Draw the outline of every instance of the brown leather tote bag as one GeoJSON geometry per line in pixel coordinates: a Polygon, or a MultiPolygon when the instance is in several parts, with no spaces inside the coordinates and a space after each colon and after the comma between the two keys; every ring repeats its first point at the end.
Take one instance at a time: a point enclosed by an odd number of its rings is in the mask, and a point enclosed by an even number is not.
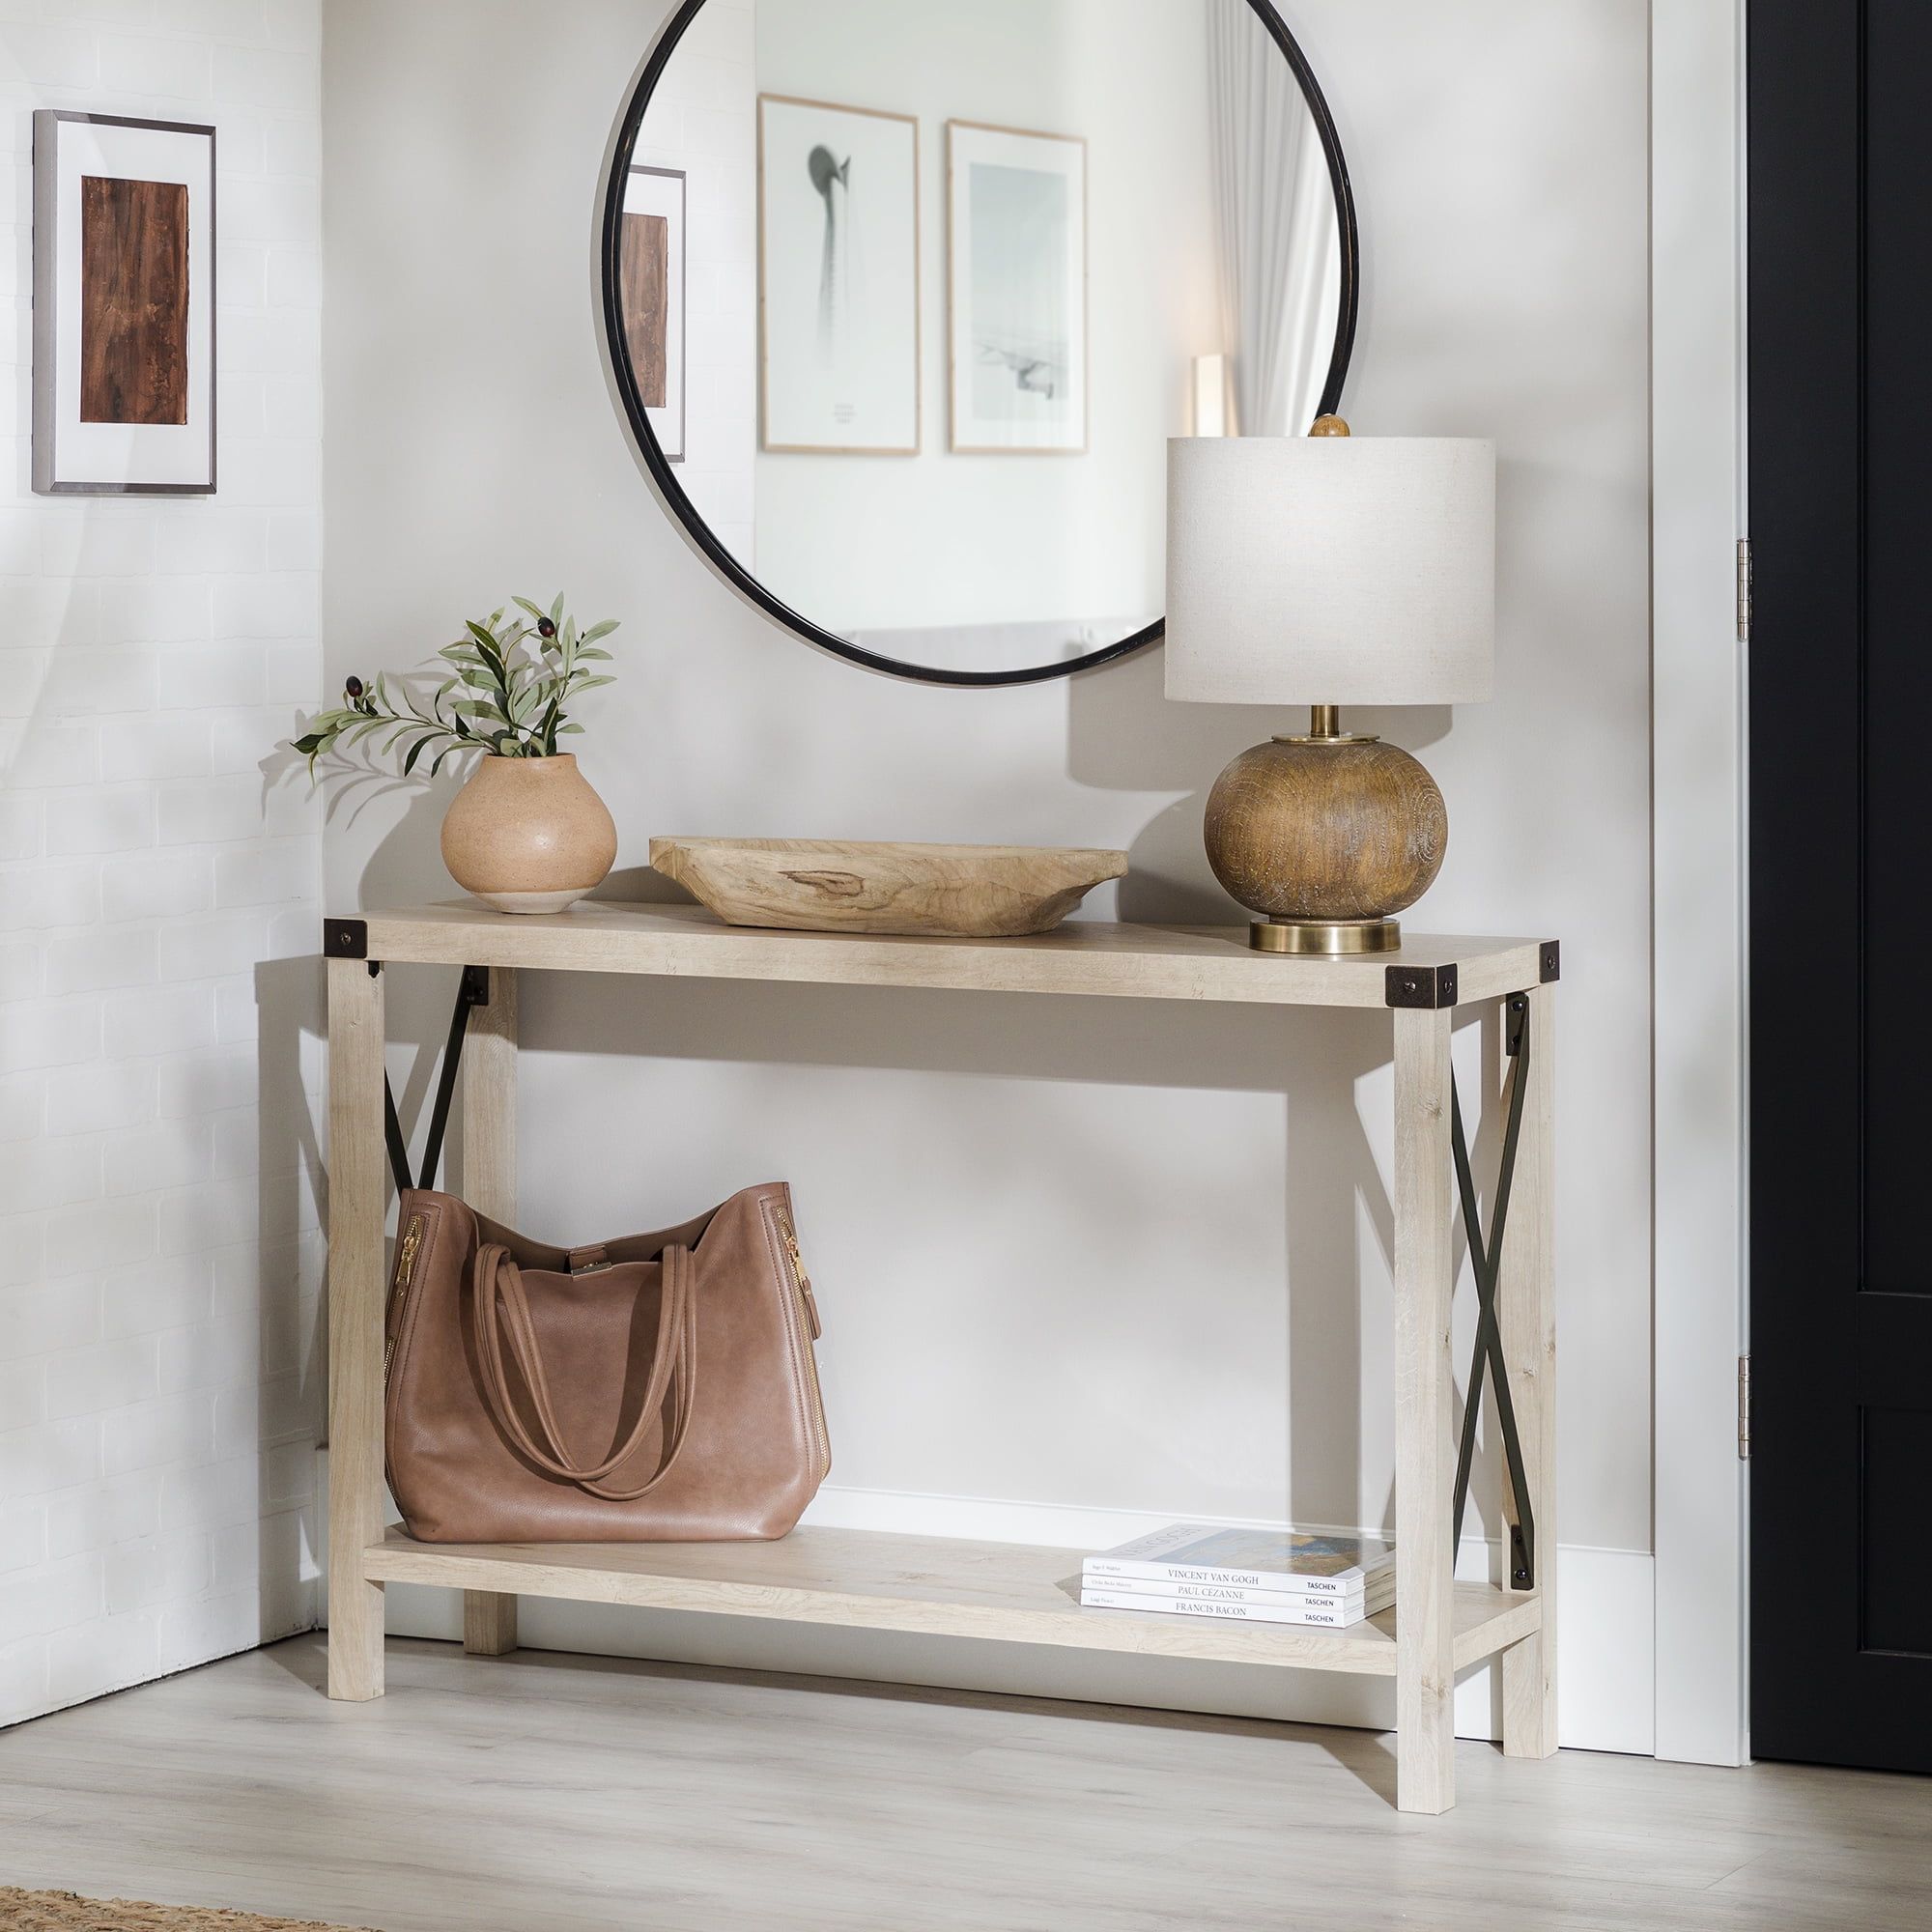
{"type": "Polygon", "coordinates": [[[821,1331],[813,1293],[799,1256],[788,1187],[775,1183],[743,1191],[708,1214],[671,1230],[568,1251],[529,1240],[478,1215],[453,1195],[420,1189],[404,1193],[387,1320],[386,1454],[390,1486],[412,1537],[428,1543],[663,1542],[774,1539],[787,1534],[830,1468],[830,1451],[812,1345],[821,1331]]]}

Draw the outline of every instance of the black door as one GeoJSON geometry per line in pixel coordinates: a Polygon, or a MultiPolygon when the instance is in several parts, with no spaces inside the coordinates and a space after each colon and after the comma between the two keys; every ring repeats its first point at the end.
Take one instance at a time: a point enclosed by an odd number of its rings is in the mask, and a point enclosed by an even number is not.
{"type": "Polygon", "coordinates": [[[1749,0],[1748,20],[1750,528],[1757,587],[1749,656],[1751,899],[1752,1749],[1762,1757],[1932,1772],[1932,618],[1924,592],[1932,557],[1932,0],[1749,0]]]}

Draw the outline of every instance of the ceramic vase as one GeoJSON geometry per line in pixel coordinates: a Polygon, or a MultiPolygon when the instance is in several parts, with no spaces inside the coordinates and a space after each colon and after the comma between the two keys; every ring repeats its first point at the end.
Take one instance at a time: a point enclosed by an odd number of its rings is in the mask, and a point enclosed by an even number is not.
{"type": "Polygon", "coordinates": [[[616,830],[610,811],[580,771],[574,754],[541,757],[484,756],[447,811],[441,831],[441,852],[447,869],[460,886],[495,910],[520,915],[562,912],[605,880],[617,855],[616,830]]]}

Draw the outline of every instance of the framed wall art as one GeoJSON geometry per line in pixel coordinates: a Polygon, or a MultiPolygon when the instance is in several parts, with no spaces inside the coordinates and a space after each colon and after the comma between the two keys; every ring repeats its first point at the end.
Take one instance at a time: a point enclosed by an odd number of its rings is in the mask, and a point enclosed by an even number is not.
{"type": "Polygon", "coordinates": [[[34,489],[42,494],[210,494],[215,489],[215,130],[212,127],[44,109],[34,114],[34,489]]]}
{"type": "Polygon", "coordinates": [[[958,452],[1084,453],[1088,443],[1086,144],[1082,139],[952,121],[948,123],[949,341],[952,448],[958,452]]]}
{"type": "Polygon", "coordinates": [[[687,177],[683,171],[633,164],[627,178],[619,271],[624,329],[631,362],[649,423],[668,461],[680,464],[685,458],[686,392],[687,177]]]}
{"type": "Polygon", "coordinates": [[[759,179],[762,446],[766,451],[914,456],[921,444],[918,122],[911,117],[776,96],[759,97],[759,179]]]}

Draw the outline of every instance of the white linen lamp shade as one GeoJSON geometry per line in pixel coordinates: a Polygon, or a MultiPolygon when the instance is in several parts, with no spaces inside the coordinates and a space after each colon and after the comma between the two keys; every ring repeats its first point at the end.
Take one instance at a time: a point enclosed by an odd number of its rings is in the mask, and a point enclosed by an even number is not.
{"type": "Polygon", "coordinates": [[[1478,439],[1317,437],[1176,440],[1170,442],[1166,694],[1174,699],[1228,703],[1418,705],[1483,701],[1491,696],[1494,624],[1494,444],[1478,439]]]}
{"type": "Polygon", "coordinates": [[[1257,949],[1291,953],[1395,951],[1401,942],[1395,918],[1435,881],[1447,847],[1447,811],[1434,780],[1405,750],[1341,730],[1340,704],[1412,705],[1482,701],[1491,696],[1494,631],[1494,444],[1475,439],[1351,439],[1339,419],[1325,418],[1310,439],[1176,440],[1170,443],[1166,695],[1180,701],[1310,705],[1310,730],[1252,748],[1224,770],[1208,798],[1204,835],[1211,867],[1229,894],[1261,917],[1252,929],[1257,949]]]}

